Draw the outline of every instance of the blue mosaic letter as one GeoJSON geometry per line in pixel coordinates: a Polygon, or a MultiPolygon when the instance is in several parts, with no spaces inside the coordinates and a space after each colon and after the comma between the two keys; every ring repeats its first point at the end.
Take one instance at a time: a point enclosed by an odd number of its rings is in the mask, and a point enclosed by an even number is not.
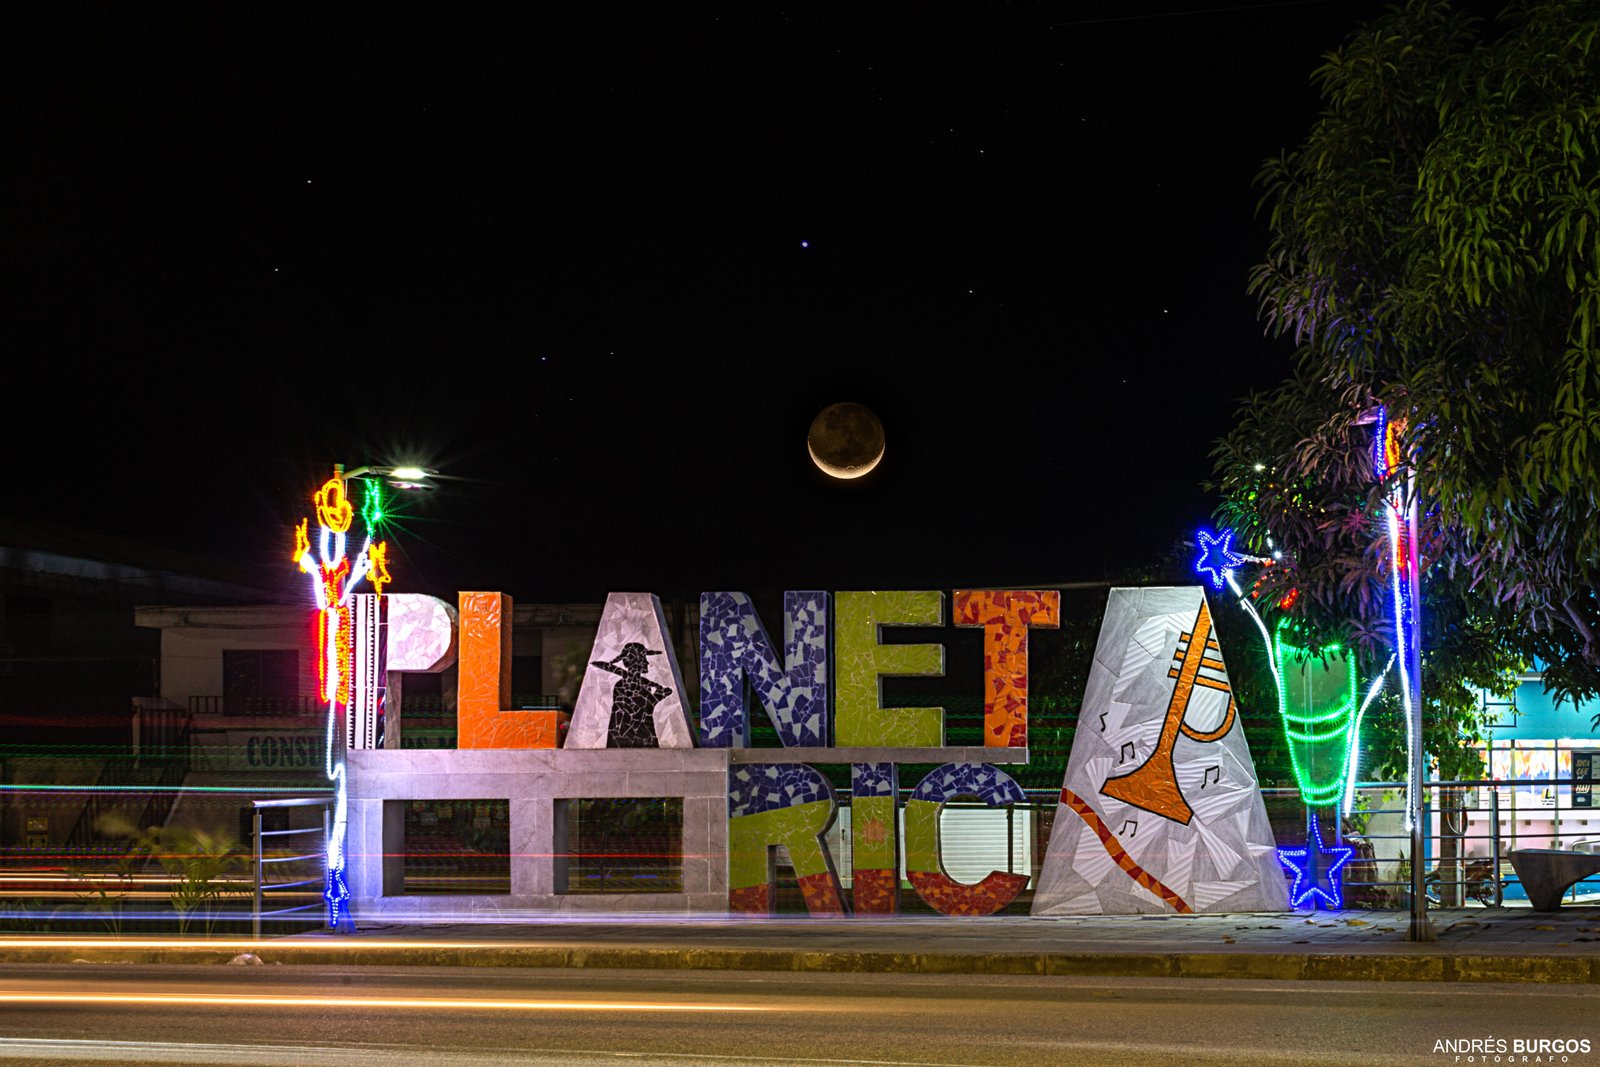
{"type": "Polygon", "coordinates": [[[829,593],[823,591],[789,591],[785,593],[785,660],[781,668],[767,634],[748,595],[738,592],[706,592],[700,596],[701,745],[705,747],[748,747],[749,726],[745,703],[745,678],[749,679],[785,747],[820,746],[827,745],[829,593]]]}

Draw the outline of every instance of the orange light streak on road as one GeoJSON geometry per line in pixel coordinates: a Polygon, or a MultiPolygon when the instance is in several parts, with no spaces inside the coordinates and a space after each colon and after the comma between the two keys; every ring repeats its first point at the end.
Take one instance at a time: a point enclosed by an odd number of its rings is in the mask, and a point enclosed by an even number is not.
{"type": "Polygon", "coordinates": [[[45,1004],[256,1007],[328,1008],[334,1006],[341,1008],[521,1011],[642,1011],[700,1013],[753,1012],[785,1010],[758,1006],[645,1002],[593,1002],[526,1000],[493,1000],[429,998],[235,995],[199,994],[142,994],[47,992],[0,992],[0,1004],[45,1004]]]}

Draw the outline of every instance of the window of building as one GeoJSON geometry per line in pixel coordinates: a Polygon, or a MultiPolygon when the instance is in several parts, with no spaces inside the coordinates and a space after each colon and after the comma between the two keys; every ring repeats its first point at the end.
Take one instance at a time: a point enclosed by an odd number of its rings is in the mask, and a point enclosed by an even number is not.
{"type": "Polygon", "coordinates": [[[299,653],[295,650],[223,650],[223,700],[225,713],[233,715],[293,715],[303,710],[299,690],[299,653]]]}

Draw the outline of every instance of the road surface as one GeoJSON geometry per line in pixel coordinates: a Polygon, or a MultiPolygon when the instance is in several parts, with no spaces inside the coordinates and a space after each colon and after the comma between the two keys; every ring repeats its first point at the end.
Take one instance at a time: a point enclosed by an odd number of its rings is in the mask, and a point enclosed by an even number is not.
{"type": "Polygon", "coordinates": [[[1437,1051],[1439,1041],[1476,1039],[1588,1041],[1592,1050],[1526,1062],[1600,1065],[1600,991],[1588,986],[1032,978],[637,971],[560,971],[493,968],[345,968],[284,965],[147,966],[141,965],[10,965],[0,968],[0,1063],[294,1065],[313,1067],[442,1067],[666,1064],[672,1067],[766,1065],[1121,1065],[1418,1064],[1494,1063],[1437,1051]]]}

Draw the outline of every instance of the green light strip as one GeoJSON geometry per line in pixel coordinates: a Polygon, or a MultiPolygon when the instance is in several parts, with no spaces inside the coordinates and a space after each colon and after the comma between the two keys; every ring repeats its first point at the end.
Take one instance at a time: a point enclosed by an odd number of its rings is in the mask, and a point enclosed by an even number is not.
{"type": "Polygon", "coordinates": [[[1291,711],[1288,705],[1288,666],[1291,661],[1302,670],[1311,656],[1308,650],[1289,643],[1283,639],[1284,625],[1280,623],[1274,640],[1274,656],[1279,675],[1286,682],[1279,687],[1279,712],[1289,745],[1292,767],[1303,801],[1309,806],[1323,806],[1337,801],[1343,795],[1346,770],[1355,738],[1356,672],[1353,658],[1338,645],[1327,646],[1324,655],[1336,655],[1344,662],[1348,675],[1344,700],[1331,708],[1314,711],[1291,711]],[[1341,742],[1331,774],[1325,778],[1313,775],[1302,762],[1300,749],[1341,742]]]}

